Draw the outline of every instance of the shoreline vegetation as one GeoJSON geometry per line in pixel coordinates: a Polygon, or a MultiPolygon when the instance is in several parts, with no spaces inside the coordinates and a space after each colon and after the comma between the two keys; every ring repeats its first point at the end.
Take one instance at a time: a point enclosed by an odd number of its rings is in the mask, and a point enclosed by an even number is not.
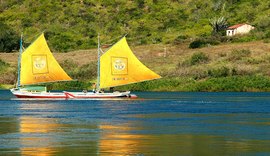
{"type": "Polygon", "coordinates": [[[161,79],[118,87],[114,90],[149,91],[270,91],[270,35],[269,0],[242,1],[238,0],[165,0],[142,0],[112,1],[104,0],[96,1],[86,0],[60,1],[44,0],[40,1],[30,0],[19,1],[15,0],[0,1],[0,51],[5,53],[0,53],[0,88],[13,88],[17,78],[17,62],[20,36],[23,35],[23,44],[26,48],[40,33],[44,32],[46,40],[56,59],[68,74],[77,81],[46,84],[49,90],[92,90],[92,83],[96,82],[97,58],[97,38],[99,34],[102,47],[109,47],[120,39],[125,34],[132,50],[142,63],[161,76],[161,79]],[[226,37],[226,29],[232,25],[248,24],[256,28],[245,34],[226,37]]]}
{"type": "MultiPolygon", "coordinates": [[[[270,91],[270,53],[270,43],[262,41],[254,41],[243,43],[229,43],[212,46],[208,46],[197,49],[189,49],[188,43],[184,43],[176,45],[168,44],[157,44],[137,46],[130,46],[137,57],[148,67],[162,76],[162,79],[116,87],[115,90],[148,91],[211,91],[215,92],[224,91],[237,91],[244,92],[249,91],[253,92],[264,91],[270,91]]],[[[73,78],[79,81],[63,82],[47,84],[48,90],[81,90],[83,89],[92,90],[91,86],[96,80],[96,49],[85,50],[73,51],[65,53],[54,53],[56,58],[64,69],[73,78]]],[[[17,57],[18,53],[0,53],[0,89],[8,89],[13,87],[16,81],[17,67],[17,57]]]]}

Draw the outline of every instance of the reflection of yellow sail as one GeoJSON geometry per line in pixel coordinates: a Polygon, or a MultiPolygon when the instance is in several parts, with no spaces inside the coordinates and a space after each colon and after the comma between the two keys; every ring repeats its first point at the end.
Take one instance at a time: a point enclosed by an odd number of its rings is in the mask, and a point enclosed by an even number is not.
{"type": "Polygon", "coordinates": [[[21,73],[20,80],[21,85],[35,84],[40,83],[49,82],[60,81],[64,81],[71,80],[71,79],[65,72],[58,63],[55,59],[50,50],[47,44],[43,33],[22,53],[21,64],[21,73]]]}
{"type": "Polygon", "coordinates": [[[149,69],[138,60],[131,50],[128,45],[125,37],[124,37],[112,47],[106,53],[101,56],[100,61],[100,88],[105,88],[123,85],[133,83],[150,80],[160,78],[160,76],[149,69]]]}
{"type": "MultiPolygon", "coordinates": [[[[36,155],[43,156],[48,156],[52,155],[55,150],[55,149],[51,147],[56,140],[52,137],[41,137],[41,134],[49,134],[49,132],[52,132],[57,130],[61,125],[54,123],[52,123],[52,121],[42,118],[41,119],[33,117],[23,116],[20,119],[20,133],[25,134],[31,134],[20,138],[20,144],[24,146],[20,149],[21,153],[21,155],[36,156],[36,155]]],[[[45,136],[49,136],[51,135],[47,135],[45,136]]]]}
{"type": "Polygon", "coordinates": [[[145,142],[142,141],[149,139],[148,135],[132,134],[128,131],[133,129],[131,128],[133,127],[129,127],[129,125],[124,125],[119,126],[111,125],[100,125],[100,129],[104,132],[108,131],[109,133],[102,133],[99,142],[99,152],[103,155],[117,156],[122,155],[137,155],[134,153],[139,153],[141,149],[140,150],[141,145],[145,142]],[[117,130],[123,131],[127,131],[127,133],[117,133],[117,130]]]}

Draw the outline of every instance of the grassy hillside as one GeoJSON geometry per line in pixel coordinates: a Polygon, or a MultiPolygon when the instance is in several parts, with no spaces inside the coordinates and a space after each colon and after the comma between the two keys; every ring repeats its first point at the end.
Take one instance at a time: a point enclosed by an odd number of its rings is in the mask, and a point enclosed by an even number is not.
{"type": "MultiPolygon", "coordinates": [[[[24,34],[25,43],[29,43],[39,34],[44,31],[51,48],[55,51],[65,52],[73,50],[94,48],[96,45],[97,34],[100,33],[102,42],[110,44],[114,42],[124,34],[128,34],[129,38],[131,44],[136,45],[166,43],[177,43],[183,40],[189,41],[199,37],[206,37],[211,36],[213,31],[210,22],[221,17],[226,18],[225,26],[228,26],[240,23],[248,23],[255,26],[258,33],[256,37],[270,37],[270,33],[269,29],[270,23],[270,0],[254,0],[250,1],[244,0],[117,0],[113,1],[109,0],[74,0],[70,1],[50,0],[0,0],[0,40],[3,35],[1,31],[5,32],[8,28],[1,30],[1,28],[8,27],[16,32],[17,36],[22,33],[24,34]],[[7,26],[1,26],[2,21],[7,26]]],[[[14,37],[9,40],[16,41],[14,37]]],[[[7,34],[4,38],[6,40],[7,34]]]]}
{"type": "Polygon", "coordinates": [[[24,44],[25,48],[43,31],[50,47],[53,52],[67,52],[65,53],[54,53],[57,59],[70,76],[80,81],[76,82],[49,84],[50,89],[76,89],[89,88],[91,81],[95,81],[96,75],[96,53],[97,35],[100,34],[102,45],[109,45],[116,42],[120,37],[126,34],[133,51],[143,63],[161,75],[163,79],[120,87],[117,89],[126,90],[137,90],[202,91],[269,91],[269,68],[270,58],[269,54],[270,30],[270,0],[264,0],[151,0],[67,0],[63,1],[55,0],[0,0],[0,48],[4,52],[15,52],[13,53],[0,53],[0,84],[8,84],[0,87],[6,87],[14,84],[16,80],[17,52],[20,34],[23,33],[24,44]],[[257,28],[248,35],[236,36],[232,38],[224,37],[225,27],[240,23],[249,23],[257,28]],[[195,50],[190,48],[200,47],[195,50]]]}
{"type": "MultiPolygon", "coordinates": [[[[266,43],[262,41],[256,41],[254,42],[244,43],[224,44],[216,46],[211,46],[198,49],[188,49],[188,43],[184,43],[177,45],[169,45],[157,44],[138,46],[130,46],[137,57],[147,66],[152,69],[163,77],[162,79],[119,87],[120,90],[143,90],[166,91],[270,91],[270,85],[269,73],[270,65],[270,43],[266,43]]],[[[80,81],[75,82],[52,84],[48,85],[50,89],[91,89],[91,82],[95,81],[96,75],[96,65],[97,53],[96,49],[73,51],[66,53],[54,53],[56,58],[71,77],[80,81]]],[[[6,70],[1,70],[0,82],[6,84],[14,84],[16,77],[16,71],[17,53],[0,53],[0,59],[6,62],[1,64],[6,70]]]]}

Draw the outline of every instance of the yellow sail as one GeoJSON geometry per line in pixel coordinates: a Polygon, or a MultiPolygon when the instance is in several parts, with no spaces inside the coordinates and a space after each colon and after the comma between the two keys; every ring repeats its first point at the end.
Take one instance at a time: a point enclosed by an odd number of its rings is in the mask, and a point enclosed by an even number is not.
{"type": "Polygon", "coordinates": [[[65,72],[58,63],[52,54],[48,46],[43,33],[22,53],[21,60],[21,67],[20,84],[22,85],[26,85],[42,83],[49,82],[61,81],[65,81],[72,80],[65,72]]]}
{"type": "Polygon", "coordinates": [[[140,62],[130,49],[128,45],[125,37],[118,42],[109,49],[106,53],[101,56],[100,61],[100,88],[105,88],[118,86],[128,84],[160,78],[161,76],[152,71],[140,62]]]}

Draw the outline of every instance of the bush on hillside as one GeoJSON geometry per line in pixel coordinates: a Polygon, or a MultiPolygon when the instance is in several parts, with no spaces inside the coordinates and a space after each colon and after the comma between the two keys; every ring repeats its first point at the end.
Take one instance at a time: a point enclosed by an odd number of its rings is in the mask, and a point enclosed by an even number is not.
{"type": "Polygon", "coordinates": [[[197,48],[201,48],[206,46],[209,45],[216,45],[220,44],[220,41],[216,40],[216,38],[204,38],[206,39],[201,38],[200,39],[196,39],[196,40],[190,43],[189,48],[193,49],[197,48]]]}
{"type": "Polygon", "coordinates": [[[189,48],[193,48],[192,49],[204,47],[206,44],[206,42],[202,40],[196,40],[192,42],[191,42],[189,46],[189,48]]]}
{"type": "Polygon", "coordinates": [[[195,65],[199,64],[206,63],[210,60],[209,59],[207,55],[201,52],[197,52],[195,53],[189,58],[183,61],[183,62],[178,64],[177,67],[178,68],[182,67],[186,67],[195,65]]]}
{"type": "Polygon", "coordinates": [[[190,64],[193,65],[201,63],[206,63],[209,59],[204,53],[200,52],[199,53],[195,53],[191,56],[190,60],[190,64]]]}
{"type": "Polygon", "coordinates": [[[211,77],[215,77],[216,78],[221,77],[225,77],[230,76],[230,69],[227,67],[223,66],[221,67],[208,70],[208,75],[211,77]]]}
{"type": "Polygon", "coordinates": [[[20,38],[19,35],[16,34],[14,30],[13,30],[8,26],[2,22],[0,22],[0,52],[12,52],[14,50],[18,50],[19,48],[19,42],[20,38]]]}

